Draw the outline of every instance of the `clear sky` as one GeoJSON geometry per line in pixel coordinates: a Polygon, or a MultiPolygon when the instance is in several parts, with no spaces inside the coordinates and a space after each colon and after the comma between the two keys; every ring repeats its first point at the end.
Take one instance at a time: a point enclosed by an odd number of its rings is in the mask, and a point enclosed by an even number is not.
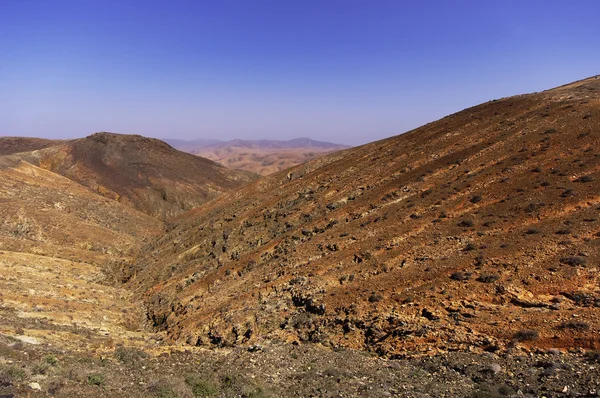
{"type": "Polygon", "coordinates": [[[472,0],[407,1],[397,0],[64,0],[0,0],[0,135],[72,138],[102,131],[140,134],[159,138],[288,139],[302,136],[348,144],[358,144],[397,134],[478,103],[510,95],[541,90],[600,73],[600,0],[472,0]]]}

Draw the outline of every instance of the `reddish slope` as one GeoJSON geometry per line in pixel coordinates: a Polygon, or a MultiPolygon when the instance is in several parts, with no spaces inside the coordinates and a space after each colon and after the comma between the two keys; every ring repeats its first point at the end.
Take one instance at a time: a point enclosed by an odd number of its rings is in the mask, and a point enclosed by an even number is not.
{"type": "Polygon", "coordinates": [[[548,91],[488,102],[395,137],[332,155],[266,178],[185,215],[171,232],[152,245],[133,268],[126,270],[149,304],[148,316],[158,328],[166,328],[173,339],[192,344],[236,344],[263,338],[320,342],[332,346],[358,347],[392,355],[415,352],[477,348],[495,350],[517,342],[535,346],[600,348],[600,291],[598,277],[600,248],[600,80],[592,78],[548,91]]]}

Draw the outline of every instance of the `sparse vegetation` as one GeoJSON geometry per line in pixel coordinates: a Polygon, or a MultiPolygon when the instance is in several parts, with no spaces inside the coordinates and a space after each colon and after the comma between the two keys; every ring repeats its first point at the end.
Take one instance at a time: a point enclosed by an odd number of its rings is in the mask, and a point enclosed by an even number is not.
{"type": "Polygon", "coordinates": [[[114,354],[116,359],[123,364],[132,365],[137,363],[144,359],[148,356],[144,351],[134,348],[130,348],[122,346],[116,349],[114,354]]]}
{"type": "Polygon", "coordinates": [[[214,396],[218,394],[218,389],[213,382],[209,381],[198,375],[194,374],[191,374],[186,377],[185,381],[191,388],[194,396],[199,397],[207,397],[214,396]]]}
{"type": "MultiPolygon", "coordinates": [[[[0,236],[0,316],[4,322],[0,343],[0,393],[56,394],[62,396],[247,397],[272,396],[383,396],[387,395],[426,396],[513,395],[560,396],[566,384],[572,397],[589,393],[600,372],[577,348],[593,347],[600,322],[594,313],[600,304],[597,282],[599,218],[596,185],[599,157],[592,124],[589,135],[581,136],[581,113],[599,105],[581,83],[578,88],[501,100],[459,113],[406,134],[273,175],[229,195],[211,196],[215,200],[165,224],[148,213],[169,217],[169,202],[182,212],[192,199],[178,197],[169,176],[149,184],[159,189],[149,193],[143,158],[126,159],[137,189],[114,195],[119,182],[109,185],[87,168],[97,185],[91,189],[25,161],[12,169],[7,159],[0,169],[0,236]],[[131,196],[143,202],[146,194],[153,199],[146,215],[132,208],[131,196]],[[561,130],[560,134],[538,136],[551,125],[561,130]],[[566,105],[575,106],[576,113],[559,111],[566,105]],[[554,344],[561,352],[549,353],[554,344]]],[[[62,157],[44,159],[50,167],[62,157]]]]}
{"type": "Polygon", "coordinates": [[[580,177],[573,181],[575,182],[586,183],[594,181],[594,177],[589,175],[585,175],[580,177]]]}
{"type": "Polygon", "coordinates": [[[458,225],[458,226],[467,228],[472,227],[474,226],[474,222],[471,220],[462,220],[458,225]]]}
{"type": "Polygon", "coordinates": [[[571,234],[571,230],[569,229],[560,229],[555,232],[558,235],[567,235],[571,234]]]}
{"type": "Polygon", "coordinates": [[[584,331],[589,330],[590,326],[589,323],[582,321],[578,321],[570,320],[572,321],[568,321],[561,323],[558,327],[558,329],[567,329],[579,331],[584,331]]]}
{"type": "Polygon", "coordinates": [[[54,366],[58,364],[58,360],[55,355],[51,354],[48,354],[45,358],[46,363],[47,363],[50,365],[54,366]]]}
{"type": "Polygon", "coordinates": [[[467,272],[456,272],[452,274],[451,274],[450,278],[457,281],[463,281],[468,280],[471,278],[472,274],[467,272]]]}
{"type": "Polygon", "coordinates": [[[560,259],[560,263],[569,265],[574,266],[584,266],[588,263],[587,262],[585,258],[580,256],[567,256],[569,257],[564,257],[560,259]]]}
{"type": "Polygon", "coordinates": [[[373,303],[381,301],[383,298],[383,296],[379,294],[375,293],[373,293],[369,296],[368,301],[371,303],[373,303]]]}
{"type": "Polygon", "coordinates": [[[480,195],[476,195],[472,197],[471,196],[470,202],[474,204],[479,202],[483,199],[480,195]]]}
{"type": "Polygon", "coordinates": [[[484,283],[491,283],[495,282],[500,279],[500,276],[496,274],[481,274],[477,279],[477,281],[484,283]]]}
{"type": "Polygon", "coordinates": [[[88,375],[87,380],[88,384],[97,386],[101,386],[103,385],[105,380],[103,375],[101,374],[96,373],[88,375]]]}
{"type": "Polygon", "coordinates": [[[468,243],[463,249],[463,251],[472,251],[477,249],[477,247],[476,245],[472,243],[468,243]]]}
{"type": "Polygon", "coordinates": [[[528,329],[524,329],[516,332],[513,337],[513,340],[518,342],[533,341],[538,339],[539,337],[539,332],[536,330],[528,329]]]}

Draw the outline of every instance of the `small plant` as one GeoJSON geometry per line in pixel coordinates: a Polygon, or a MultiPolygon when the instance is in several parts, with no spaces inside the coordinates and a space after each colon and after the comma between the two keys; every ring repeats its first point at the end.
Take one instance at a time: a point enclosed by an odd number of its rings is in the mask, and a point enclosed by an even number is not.
{"type": "Polygon", "coordinates": [[[578,256],[567,256],[569,257],[564,257],[559,260],[561,264],[565,264],[573,266],[585,266],[587,262],[585,258],[578,256]]]}
{"type": "Polygon", "coordinates": [[[470,200],[470,202],[474,204],[479,202],[484,198],[480,197],[482,196],[477,195],[473,196],[470,200]]]}
{"type": "Polygon", "coordinates": [[[566,198],[570,196],[573,196],[573,191],[572,189],[568,189],[564,191],[563,191],[560,196],[563,198],[566,198]]]}
{"type": "Polygon", "coordinates": [[[24,369],[14,366],[9,366],[7,367],[0,367],[0,387],[9,387],[13,385],[16,381],[25,379],[26,373],[24,369]]]}
{"type": "Polygon", "coordinates": [[[54,395],[63,387],[64,387],[64,381],[60,380],[53,380],[48,384],[47,391],[49,394],[54,395]]]}
{"type": "Polygon", "coordinates": [[[218,390],[216,386],[212,383],[204,379],[198,375],[192,375],[187,376],[185,380],[186,384],[190,386],[194,395],[198,397],[209,397],[218,394],[218,390]]]}
{"type": "Polygon", "coordinates": [[[383,296],[379,294],[373,293],[369,296],[368,301],[371,303],[373,303],[381,301],[383,298],[383,296]]]}
{"type": "Polygon", "coordinates": [[[127,348],[120,346],[115,351],[115,358],[120,362],[124,364],[134,364],[139,361],[143,359],[147,358],[148,354],[141,350],[133,348],[127,348]]]}
{"type": "Polygon", "coordinates": [[[48,354],[45,359],[45,362],[50,365],[54,366],[58,364],[58,359],[52,354],[48,354]]]}
{"type": "Polygon", "coordinates": [[[590,362],[600,363],[600,351],[593,350],[595,351],[589,351],[585,353],[585,355],[586,359],[590,362]]]}
{"type": "Polygon", "coordinates": [[[484,283],[491,283],[496,282],[499,278],[500,280],[500,276],[496,274],[481,274],[477,279],[477,281],[484,283]]]}
{"type": "Polygon", "coordinates": [[[47,363],[46,362],[42,362],[35,364],[31,369],[32,373],[34,374],[43,375],[47,374],[50,367],[51,366],[47,363]]]}
{"type": "Polygon", "coordinates": [[[14,366],[9,366],[3,369],[2,370],[1,372],[12,380],[22,380],[26,377],[26,373],[24,369],[13,365],[14,366]]]}
{"type": "Polygon", "coordinates": [[[588,323],[581,321],[568,321],[561,323],[558,327],[558,329],[570,329],[578,331],[584,331],[589,330],[590,326],[588,323]]]}
{"type": "Polygon", "coordinates": [[[472,274],[471,273],[459,272],[461,271],[457,272],[456,272],[450,275],[450,279],[458,281],[463,281],[468,280],[471,278],[472,274]]]}
{"type": "Polygon", "coordinates": [[[88,384],[98,386],[104,385],[103,384],[105,380],[104,376],[100,374],[90,374],[89,376],[88,374],[87,380],[88,384]]]}
{"type": "Polygon", "coordinates": [[[477,247],[476,245],[472,243],[468,243],[463,250],[464,251],[472,251],[477,249],[477,247]]]}
{"type": "Polygon", "coordinates": [[[539,332],[536,330],[527,329],[523,329],[515,333],[513,337],[513,340],[517,342],[530,341],[536,340],[539,336],[539,332]]]}
{"type": "Polygon", "coordinates": [[[177,398],[178,396],[171,386],[170,386],[163,380],[152,383],[148,386],[148,391],[158,398],[177,398]]]}
{"type": "Polygon", "coordinates": [[[571,234],[571,230],[569,229],[561,229],[554,232],[558,235],[567,235],[571,234]]]}
{"type": "Polygon", "coordinates": [[[0,387],[8,387],[12,386],[12,381],[9,376],[1,372],[0,373],[0,387]]]}

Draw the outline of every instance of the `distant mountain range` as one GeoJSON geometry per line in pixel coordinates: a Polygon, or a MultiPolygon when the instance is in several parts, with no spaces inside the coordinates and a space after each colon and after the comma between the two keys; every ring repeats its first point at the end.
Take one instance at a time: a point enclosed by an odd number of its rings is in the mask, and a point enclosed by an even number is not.
{"type": "Polygon", "coordinates": [[[237,139],[226,141],[211,139],[203,139],[203,138],[191,140],[173,139],[161,139],[165,142],[177,149],[188,148],[190,151],[204,149],[210,147],[218,147],[231,146],[251,148],[259,148],[264,149],[268,148],[279,149],[306,148],[329,149],[336,150],[350,148],[347,145],[315,140],[305,137],[301,137],[289,140],[268,140],[264,139],[258,140],[247,140],[237,139]]]}
{"type": "Polygon", "coordinates": [[[167,143],[180,150],[213,160],[233,169],[243,170],[265,175],[312,160],[331,152],[349,148],[349,146],[327,142],[313,140],[309,138],[303,137],[285,141],[279,140],[245,140],[237,139],[229,141],[223,141],[207,139],[199,139],[195,140],[163,139],[167,143]]]}

